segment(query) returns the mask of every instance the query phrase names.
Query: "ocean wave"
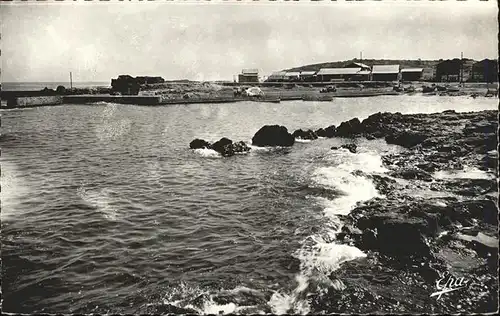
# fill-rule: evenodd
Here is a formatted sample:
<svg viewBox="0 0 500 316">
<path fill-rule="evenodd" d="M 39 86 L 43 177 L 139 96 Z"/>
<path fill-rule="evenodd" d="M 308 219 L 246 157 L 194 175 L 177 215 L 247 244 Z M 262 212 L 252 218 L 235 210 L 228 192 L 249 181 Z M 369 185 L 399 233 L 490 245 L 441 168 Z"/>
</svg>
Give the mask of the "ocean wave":
<svg viewBox="0 0 500 316">
<path fill-rule="evenodd" d="M 182 282 L 178 286 L 170 288 L 165 295 L 162 304 L 172 306 L 189 311 L 193 311 L 199 314 L 206 315 L 233 314 L 264 313 L 263 306 L 254 305 L 243 305 L 245 296 L 251 294 L 258 296 L 262 296 L 260 291 L 243 286 L 239 286 L 229 290 L 222 289 L 215 291 L 211 291 L 207 289 L 202 289 L 196 286 L 190 286 Z M 243 294 L 242 298 L 239 294 Z"/>
<path fill-rule="evenodd" d="M 344 148 L 339 149 L 330 151 L 328 155 L 324 159 L 333 163 L 338 169 L 343 170 L 350 172 L 358 170 L 368 173 L 374 172 L 375 173 L 384 173 L 390 170 L 384 167 L 382 160 L 382 156 L 376 153 L 372 152 L 364 152 L 352 153 L 348 150 Z"/>
<path fill-rule="evenodd" d="M 247 146 L 253 151 L 269 151 L 277 147 L 263 147 L 255 146 L 250 143 L 247 143 Z"/>
<path fill-rule="evenodd" d="M 366 201 L 379 196 L 378 192 L 375 187 L 372 181 L 362 176 L 352 174 L 352 171 L 348 171 L 344 168 L 340 167 L 323 167 L 316 170 L 313 175 L 313 181 L 320 185 L 338 190 L 342 194 L 333 200 L 329 200 L 324 198 L 317 198 L 325 208 L 324 211 L 326 216 L 339 215 L 347 215 L 353 207 L 355 207 L 358 202 Z"/>
<path fill-rule="evenodd" d="M 388 171 L 383 167 L 380 155 L 369 152 L 354 154 L 346 150 L 341 150 L 334 153 L 325 160 L 329 162 L 336 162 L 335 166 L 319 167 L 312 173 L 311 181 L 321 187 L 334 189 L 342 194 L 332 200 L 322 197 L 311 197 L 323 206 L 325 219 L 322 232 L 310 236 L 303 241 L 301 247 L 293 255 L 300 260 L 300 271 L 295 277 L 296 287 L 289 293 L 275 292 L 268 303 L 275 314 L 293 313 L 298 314 L 307 314 L 311 312 L 307 297 L 311 293 L 322 294 L 326 288 L 341 289 L 343 284 L 331 282 L 329 275 L 340 267 L 342 263 L 360 258 L 366 257 L 365 253 L 353 246 L 335 243 L 335 237 L 342 227 L 342 223 L 338 215 L 346 215 L 359 203 L 380 196 L 371 180 L 363 176 L 355 174 L 355 170 L 361 170 L 367 173 L 375 173 Z"/>
<path fill-rule="evenodd" d="M 300 143 L 309 143 L 313 140 L 307 139 L 305 139 L 295 138 L 295 142 Z"/>
<path fill-rule="evenodd" d="M 216 151 L 211 149 L 205 148 L 201 148 L 197 149 L 194 149 L 194 152 L 204 157 L 214 158 L 218 158 L 223 157 Z"/>
</svg>

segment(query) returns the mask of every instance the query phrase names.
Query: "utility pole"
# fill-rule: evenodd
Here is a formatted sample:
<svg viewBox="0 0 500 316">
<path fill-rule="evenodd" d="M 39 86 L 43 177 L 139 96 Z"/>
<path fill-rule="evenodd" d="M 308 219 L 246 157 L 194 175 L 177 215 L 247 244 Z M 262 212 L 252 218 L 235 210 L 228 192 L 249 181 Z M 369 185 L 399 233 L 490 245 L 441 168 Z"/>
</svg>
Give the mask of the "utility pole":
<svg viewBox="0 0 500 316">
<path fill-rule="evenodd" d="M 461 52 L 461 61 L 460 66 L 461 64 L 460 73 L 460 83 L 463 87 L 463 81 L 464 71 L 464 67 L 463 63 L 464 65 L 463 56 L 463 52 Z"/>
<path fill-rule="evenodd" d="M 360 51 L 360 60 L 362 63 L 362 51 Z"/>
<path fill-rule="evenodd" d="M 70 89 L 72 89 L 72 72 L 70 72 Z"/>
</svg>

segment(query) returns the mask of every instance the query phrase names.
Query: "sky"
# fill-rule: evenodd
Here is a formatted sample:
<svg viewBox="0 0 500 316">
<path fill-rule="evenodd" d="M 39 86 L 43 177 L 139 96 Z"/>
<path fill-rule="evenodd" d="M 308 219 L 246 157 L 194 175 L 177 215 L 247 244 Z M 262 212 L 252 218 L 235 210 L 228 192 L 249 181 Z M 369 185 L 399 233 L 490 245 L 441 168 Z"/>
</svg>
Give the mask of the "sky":
<svg viewBox="0 0 500 316">
<path fill-rule="evenodd" d="M 2 82 L 67 81 L 71 70 L 74 81 L 91 81 L 106 82 L 120 74 L 161 76 L 166 79 L 217 80 L 231 80 L 244 68 L 258 68 L 261 75 L 268 75 L 274 71 L 310 64 L 356 58 L 363 52 L 363 58 L 408 59 L 443 59 L 460 57 L 462 50 L 465 57 L 478 60 L 498 57 L 498 30 L 496 1 L 425 1 L 413 2 L 401 1 L 325 2 L 273 3 L 244 0 L 240 3 L 226 3 L 216 0 L 209 3 L 128 2 L 90 3 L 0 3 L 1 16 Z"/>
</svg>

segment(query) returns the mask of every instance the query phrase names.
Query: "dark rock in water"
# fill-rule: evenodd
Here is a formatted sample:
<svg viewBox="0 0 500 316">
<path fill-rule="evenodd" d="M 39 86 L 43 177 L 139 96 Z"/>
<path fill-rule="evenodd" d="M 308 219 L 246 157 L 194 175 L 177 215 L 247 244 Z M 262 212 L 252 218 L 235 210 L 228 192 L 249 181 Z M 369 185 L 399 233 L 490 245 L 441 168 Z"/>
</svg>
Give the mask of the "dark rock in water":
<svg viewBox="0 0 500 316">
<path fill-rule="evenodd" d="M 234 154 L 239 153 L 247 152 L 251 149 L 242 141 L 234 143 L 229 139 L 224 137 L 225 138 L 222 138 L 211 146 L 211 150 L 212 149 L 220 153 L 222 156 L 227 157 L 233 156 Z"/>
<path fill-rule="evenodd" d="M 233 146 L 233 144 L 229 144 L 224 146 L 218 152 L 224 157 L 229 157 L 234 155 L 235 154 Z"/>
<path fill-rule="evenodd" d="M 222 154 L 225 150 L 225 146 L 227 145 L 231 145 L 233 143 L 232 140 L 229 139 L 225 137 L 223 137 L 218 141 L 212 144 L 210 148 Z"/>
<path fill-rule="evenodd" d="M 241 153 L 250 151 L 250 147 L 247 146 L 245 142 L 241 141 L 232 144 L 232 148 L 235 153 Z"/>
<path fill-rule="evenodd" d="M 406 148 L 410 148 L 423 142 L 427 137 L 427 136 L 421 133 L 409 131 L 401 131 L 386 136 L 385 139 L 388 144 L 393 144 L 402 146 Z"/>
<path fill-rule="evenodd" d="M 311 130 L 307 130 L 305 131 L 301 129 L 294 131 L 293 134 L 292 134 L 294 138 L 305 139 L 310 140 L 314 140 L 318 138 L 318 136 L 315 132 Z"/>
<path fill-rule="evenodd" d="M 263 147 L 268 146 L 291 146 L 295 143 L 295 138 L 288 131 L 286 127 L 277 125 L 265 125 L 253 136 L 252 141 L 252 145 Z"/>
<path fill-rule="evenodd" d="M 352 153 L 356 153 L 357 151 L 357 145 L 353 144 L 345 144 L 340 147 L 343 148 L 347 149 Z"/>
<path fill-rule="evenodd" d="M 223 137 L 218 141 L 212 144 L 206 141 L 201 139 L 197 139 L 193 140 L 190 144 L 190 149 L 197 149 L 204 148 L 211 149 L 221 154 L 222 156 L 227 157 L 233 156 L 236 153 L 240 153 L 247 152 L 251 149 L 242 141 L 234 143 L 230 139 Z"/>
<path fill-rule="evenodd" d="M 194 139 L 190 144 L 190 148 L 193 149 L 211 148 L 211 144 L 208 142 L 202 139 Z"/>
<path fill-rule="evenodd" d="M 345 122 L 342 122 L 338 128 L 336 129 L 335 136 L 340 137 L 349 137 L 358 135 L 362 133 L 363 133 L 363 128 L 359 119 L 355 118 Z"/>
<path fill-rule="evenodd" d="M 189 144 L 189 148 L 193 149 L 206 148 L 214 150 L 220 154 L 224 157 L 228 157 L 232 156 L 237 153 L 241 153 L 249 151 L 251 149 L 242 141 L 235 143 L 228 138 L 224 137 L 212 144 L 202 139 L 198 138 L 194 140 Z"/>
<path fill-rule="evenodd" d="M 336 129 L 337 128 L 333 125 L 326 127 L 325 129 L 321 128 L 316 131 L 317 136 L 331 138 L 335 136 Z"/>
<path fill-rule="evenodd" d="M 347 149 L 352 153 L 356 153 L 357 147 L 357 145 L 353 144 L 345 144 L 340 146 L 340 148 L 342 148 Z M 330 148 L 332 149 L 330 150 L 338 150 L 339 148 L 339 147 L 334 146 Z"/>
<path fill-rule="evenodd" d="M 413 169 L 408 168 L 406 169 L 400 169 L 396 171 L 391 172 L 392 176 L 401 178 L 409 180 L 412 179 L 430 181 L 432 180 L 432 175 L 425 171 L 420 169 L 413 168 Z"/>
</svg>

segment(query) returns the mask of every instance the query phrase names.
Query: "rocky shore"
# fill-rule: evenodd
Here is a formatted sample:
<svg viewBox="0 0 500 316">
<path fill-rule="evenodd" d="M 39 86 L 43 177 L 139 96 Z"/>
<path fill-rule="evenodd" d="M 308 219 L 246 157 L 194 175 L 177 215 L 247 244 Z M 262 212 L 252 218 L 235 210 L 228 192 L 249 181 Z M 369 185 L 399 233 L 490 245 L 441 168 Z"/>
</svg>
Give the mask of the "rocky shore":
<svg viewBox="0 0 500 316">
<path fill-rule="evenodd" d="M 442 113 L 406 115 L 386 113 L 376 113 L 363 121 L 355 120 L 342 123 L 336 131 L 345 137 L 385 138 L 386 142 L 403 146 L 407 149 L 398 154 L 383 157 L 385 166 L 390 170 L 386 176 L 371 176 L 377 188 L 384 198 L 372 200 L 356 208 L 342 219 L 345 225 L 336 237 L 338 242 L 354 245 L 369 255 L 364 262 L 350 262 L 332 274 L 330 278 L 341 280 L 355 272 L 360 276 L 343 291 L 330 293 L 332 305 L 325 309 L 332 312 L 351 312 L 368 313 L 376 309 L 391 312 L 492 312 L 498 309 L 498 231 L 497 140 L 498 120 L 496 111 L 464 113 L 446 111 Z M 436 282 L 442 280 L 440 284 L 445 284 L 446 280 L 463 277 L 467 288 L 444 294 L 439 300 L 429 295 L 437 291 Z M 402 289 L 398 298 L 383 292 L 383 284 L 397 285 Z M 484 171 L 472 175 L 470 170 Z M 435 176 L 441 173 L 448 176 Z"/>
<path fill-rule="evenodd" d="M 456 313 L 461 312 L 492 312 L 498 309 L 498 199 L 497 170 L 498 150 L 497 145 L 498 111 L 459 113 L 451 110 L 440 113 L 426 114 L 376 113 L 362 121 L 356 118 L 342 123 L 337 127 L 332 125 L 318 130 L 298 130 L 291 133 L 283 126 L 264 126 L 253 138 L 253 146 L 293 146 L 293 139 L 316 139 L 320 137 L 364 138 L 371 139 L 384 138 L 387 143 L 404 147 L 399 153 L 383 156 L 383 162 L 389 172 L 379 175 L 364 174 L 362 170 L 355 171 L 360 175 L 370 178 L 383 198 L 376 198 L 358 206 L 347 215 L 341 216 L 343 226 L 336 236 L 336 242 L 356 246 L 368 255 L 365 259 L 348 262 L 330 276 L 337 286 L 311 300 L 318 310 L 335 313 L 410 312 Z M 438 291 L 437 282 L 442 285 L 454 278 L 462 278 L 465 288 L 444 294 L 438 299 L 429 295 Z M 220 152 L 236 152 L 230 143 L 224 145 Z M 357 151 L 356 144 L 342 146 L 353 153 Z M 399 289 L 398 294 L 386 288 Z M 214 145 L 202 143 L 207 148 Z"/>
</svg>

